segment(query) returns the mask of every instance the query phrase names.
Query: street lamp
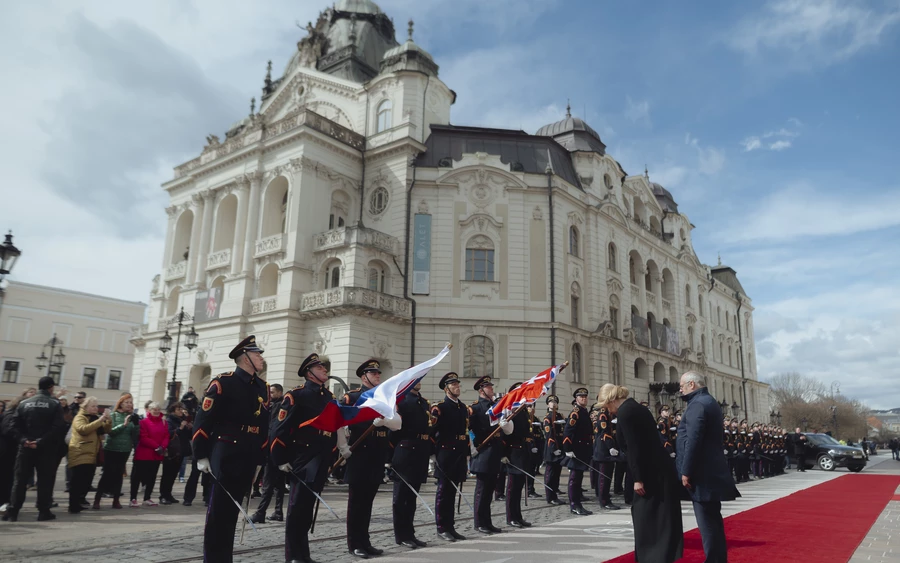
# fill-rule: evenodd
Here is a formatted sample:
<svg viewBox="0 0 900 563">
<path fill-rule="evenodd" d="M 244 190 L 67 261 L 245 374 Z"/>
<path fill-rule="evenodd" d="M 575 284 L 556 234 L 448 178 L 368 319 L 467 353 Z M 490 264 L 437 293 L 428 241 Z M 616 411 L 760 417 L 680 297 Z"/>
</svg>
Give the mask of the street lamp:
<svg viewBox="0 0 900 563">
<path fill-rule="evenodd" d="M 732 403 L 731 407 L 732 415 L 737 418 L 738 417 L 741 410 L 741 407 L 735 402 Z"/>
<path fill-rule="evenodd" d="M 164 336 L 160 338 L 159 349 L 164 354 L 172 350 L 172 339 L 168 331 L 169 326 L 177 325 L 177 333 L 176 337 L 174 362 L 172 374 L 172 378 L 168 385 L 169 389 L 167 406 L 177 402 L 177 383 L 178 349 L 180 346 L 180 341 L 182 329 L 187 322 L 193 322 L 193 317 L 189 314 L 185 312 L 182 306 L 180 312 L 166 322 L 167 327 Z M 197 341 L 199 336 L 192 324 L 190 332 L 186 334 L 186 340 L 185 347 L 192 351 L 197 345 Z"/>
<path fill-rule="evenodd" d="M 41 355 L 37 357 L 35 366 L 39 370 L 47 369 L 46 375 L 53 377 L 54 380 L 58 385 L 59 381 L 57 377 L 61 372 L 66 360 L 66 357 L 62 349 L 63 341 L 54 333 L 53 337 L 42 347 Z M 51 347 L 49 355 L 46 355 L 47 347 Z"/>
<path fill-rule="evenodd" d="M 668 401 L 670 397 L 670 393 L 664 387 L 660 390 L 659 394 L 659 398 L 661 405 L 667 405 Z"/>
<path fill-rule="evenodd" d="M 781 426 L 782 422 L 782 415 L 779 410 L 778 412 L 777 410 L 776 415 L 777 423 L 779 427 Z"/>
<path fill-rule="evenodd" d="M 832 425 L 834 432 L 834 438 L 837 439 L 838 430 L 837 423 L 837 407 L 838 406 L 834 405 L 830 407 L 832 414 Z"/>
<path fill-rule="evenodd" d="M 1 298 L 8 283 L 5 278 L 11 271 L 21 253 L 19 249 L 14 246 L 12 242 L 13 236 L 11 230 L 5 237 L 5 242 L 0 247 L 0 296 Z M 2 306 L 2 300 L 0 300 L 0 306 Z"/>
<path fill-rule="evenodd" d="M 770 420 L 770 424 L 775 424 L 775 411 L 773 410 L 771 411 L 770 412 L 769 418 Z"/>
</svg>

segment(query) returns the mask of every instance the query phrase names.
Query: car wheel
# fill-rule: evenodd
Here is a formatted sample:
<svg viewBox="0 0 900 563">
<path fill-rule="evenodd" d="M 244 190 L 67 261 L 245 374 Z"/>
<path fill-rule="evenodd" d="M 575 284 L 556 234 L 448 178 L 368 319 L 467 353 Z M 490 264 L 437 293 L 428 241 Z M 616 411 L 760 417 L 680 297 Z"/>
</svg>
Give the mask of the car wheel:
<svg viewBox="0 0 900 563">
<path fill-rule="evenodd" d="M 825 471 L 833 471 L 835 468 L 835 463 L 832 457 L 828 455 L 823 455 L 818 458 L 818 464 L 820 468 Z"/>
<path fill-rule="evenodd" d="M 847 468 L 852 472 L 856 472 L 857 473 L 862 471 L 864 467 L 862 466 L 851 466 Z"/>
</svg>

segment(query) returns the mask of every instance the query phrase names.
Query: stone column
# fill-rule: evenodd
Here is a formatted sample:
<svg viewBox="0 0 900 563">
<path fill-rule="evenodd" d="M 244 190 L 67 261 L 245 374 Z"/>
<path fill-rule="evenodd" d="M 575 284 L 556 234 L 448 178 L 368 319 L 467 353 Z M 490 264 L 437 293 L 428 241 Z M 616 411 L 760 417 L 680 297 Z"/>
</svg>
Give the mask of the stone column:
<svg viewBox="0 0 900 563">
<path fill-rule="evenodd" d="M 192 194 L 192 207 L 193 217 L 188 262 L 186 266 L 185 281 L 186 286 L 194 283 L 195 273 L 198 266 L 200 241 L 202 229 L 202 219 L 204 207 L 204 201 L 202 197 L 199 193 Z"/>
<path fill-rule="evenodd" d="M 234 239 L 232 252 L 231 275 L 238 275 L 242 270 L 243 258 L 242 250 L 247 250 L 243 248 L 246 233 L 246 229 L 248 209 L 249 187 L 249 176 L 243 176 L 237 179 L 237 185 L 236 194 L 238 198 L 237 218 L 237 223 L 234 233 Z"/>
<path fill-rule="evenodd" d="M 168 216 L 167 230 L 166 235 L 163 262 L 164 273 L 170 264 L 172 256 L 172 248 L 174 233 L 174 224 L 177 211 L 177 206 L 171 205 L 165 209 Z"/>
<path fill-rule="evenodd" d="M 200 194 L 204 201 L 200 243 L 197 255 L 197 265 L 194 283 L 198 284 L 204 281 L 212 229 L 213 229 L 212 220 L 215 195 L 211 190 L 205 189 Z"/>
<path fill-rule="evenodd" d="M 249 201 L 247 219 L 247 225 L 244 246 L 243 265 L 242 269 L 243 273 L 247 274 L 252 272 L 253 257 L 255 253 L 255 243 L 257 239 L 260 210 L 260 196 L 262 176 L 262 172 L 258 171 L 249 175 L 250 185 Z"/>
</svg>

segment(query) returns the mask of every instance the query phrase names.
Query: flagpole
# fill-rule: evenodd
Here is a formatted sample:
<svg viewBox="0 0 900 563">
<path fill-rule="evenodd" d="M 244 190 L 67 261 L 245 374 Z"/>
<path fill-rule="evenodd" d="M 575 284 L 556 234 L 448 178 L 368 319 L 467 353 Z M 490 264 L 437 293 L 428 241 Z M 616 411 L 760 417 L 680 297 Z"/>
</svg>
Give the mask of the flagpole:
<svg viewBox="0 0 900 563">
<path fill-rule="evenodd" d="M 497 435 L 500 430 L 499 423 L 498 425 L 476 449 L 476 450 L 480 452 L 484 446 L 486 444 L 493 438 Z M 511 420 L 525 407 L 527 403 L 524 403 L 518 407 L 506 420 Z M 559 373 L 560 373 L 569 365 L 569 361 L 567 360 L 560 366 Z"/>
</svg>

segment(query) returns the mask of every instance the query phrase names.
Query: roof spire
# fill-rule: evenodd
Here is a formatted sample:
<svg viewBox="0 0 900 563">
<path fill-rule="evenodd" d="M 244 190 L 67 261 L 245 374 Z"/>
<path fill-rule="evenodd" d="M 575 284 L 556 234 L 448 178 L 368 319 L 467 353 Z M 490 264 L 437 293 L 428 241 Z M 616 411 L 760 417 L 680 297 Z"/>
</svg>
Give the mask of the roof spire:
<svg viewBox="0 0 900 563">
<path fill-rule="evenodd" d="M 572 117 L 571 112 L 571 108 L 570 101 L 571 100 L 567 99 L 566 114 L 566 118 L 570 118 Z"/>
<path fill-rule="evenodd" d="M 250 112 L 250 117 L 252 118 L 255 114 L 256 104 L 256 100 L 254 96 L 252 99 L 251 97 Z"/>
<path fill-rule="evenodd" d="M 718 253 L 718 266 L 721 266 L 722 264 L 721 253 Z"/>
<path fill-rule="evenodd" d="M 349 38 L 351 43 L 355 43 L 357 38 L 356 27 L 357 18 L 357 14 L 355 12 L 350 14 L 350 29 Z"/>
<path fill-rule="evenodd" d="M 413 40 L 414 22 L 412 18 L 410 18 L 408 22 L 408 41 L 412 42 Z"/>
<path fill-rule="evenodd" d="M 263 94 L 263 98 L 272 92 L 272 79 L 271 75 L 272 67 L 272 62 L 270 59 L 267 64 L 267 69 L 264 81 Z"/>
<path fill-rule="evenodd" d="M 645 165 L 645 172 L 644 174 L 645 178 L 649 179 L 649 174 L 648 169 L 646 163 Z"/>
</svg>

